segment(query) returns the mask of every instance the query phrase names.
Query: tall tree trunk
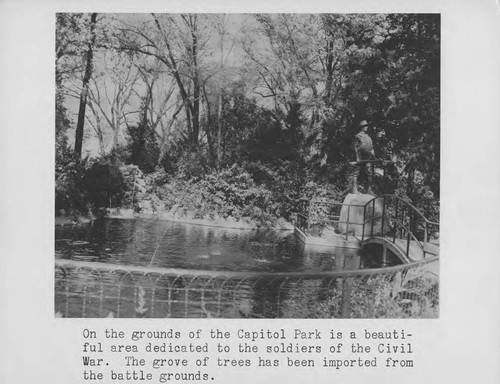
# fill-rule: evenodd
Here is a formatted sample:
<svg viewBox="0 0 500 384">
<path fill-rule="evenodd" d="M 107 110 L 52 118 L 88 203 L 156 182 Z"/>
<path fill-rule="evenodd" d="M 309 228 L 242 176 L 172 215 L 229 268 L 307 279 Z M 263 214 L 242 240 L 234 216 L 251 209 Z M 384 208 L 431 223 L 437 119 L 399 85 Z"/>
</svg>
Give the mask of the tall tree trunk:
<svg viewBox="0 0 500 384">
<path fill-rule="evenodd" d="M 100 151 L 100 155 L 103 156 L 105 155 L 105 145 L 103 132 L 102 127 L 101 119 L 97 110 L 94 106 L 92 100 L 90 103 L 89 101 L 89 106 L 95 118 L 95 122 L 94 129 L 97 135 L 97 136 L 99 143 Z"/>
<path fill-rule="evenodd" d="M 119 146 L 119 131 L 116 127 L 113 131 L 113 143 L 112 150 L 117 149 Z"/>
<path fill-rule="evenodd" d="M 219 85 L 218 83 L 219 90 L 218 94 L 217 117 L 217 123 L 218 127 L 217 138 L 217 164 L 216 166 L 219 171 L 222 161 L 222 150 L 221 146 L 222 142 L 222 90 L 222 77 L 224 66 L 224 39 L 225 35 L 224 20 L 222 20 L 220 34 L 221 39 L 220 48 L 220 68 Z"/>
<path fill-rule="evenodd" d="M 156 25 L 163 38 L 163 40 L 167 49 L 168 57 L 158 57 L 171 71 L 177 83 L 182 100 L 183 100 L 186 117 L 188 137 L 191 141 L 194 136 L 193 130 L 199 129 L 199 125 L 197 122 L 195 129 L 194 116 L 194 107 L 185 88 L 174 57 L 172 49 L 165 33 L 156 15 L 152 13 Z M 199 101 L 199 88 L 198 90 L 198 103 Z"/>
<path fill-rule="evenodd" d="M 194 96 L 193 105 L 193 113 L 192 120 L 193 118 L 192 135 L 192 143 L 195 147 L 198 143 L 199 131 L 199 123 L 200 101 L 200 83 L 199 79 L 198 56 L 198 47 L 197 24 L 196 15 L 190 15 L 189 18 L 195 18 L 191 20 L 192 51 L 193 59 L 193 67 L 194 71 L 193 75 L 193 98 Z"/>
<path fill-rule="evenodd" d="M 93 46 L 95 42 L 95 28 L 97 13 L 91 13 L 91 21 L 90 28 L 91 36 L 91 41 L 89 42 L 86 57 L 86 66 L 82 84 L 82 90 L 80 96 L 80 100 L 75 138 L 75 152 L 78 158 L 81 158 L 83 140 L 85 116 L 87 102 L 88 86 L 92 72 L 93 50 Z"/>
<path fill-rule="evenodd" d="M 219 170 L 221 166 L 223 156 L 221 144 L 222 146 L 222 88 L 220 85 L 219 90 L 218 100 L 217 117 L 218 128 L 217 137 L 217 169 Z"/>
<path fill-rule="evenodd" d="M 161 166 L 161 164 L 166 155 L 167 147 L 167 137 L 162 137 L 159 147 L 159 154 L 157 162 L 157 166 Z"/>
<path fill-rule="evenodd" d="M 326 50 L 327 54 L 326 61 L 326 73 L 325 96 L 325 100 L 328 104 L 331 100 L 331 95 L 333 79 L 334 62 L 333 61 L 333 41 L 329 39 L 326 43 Z"/>
<path fill-rule="evenodd" d="M 207 136 L 207 141 L 209 150 L 209 154 L 210 166 L 213 167 L 215 166 L 218 170 L 217 160 L 214 147 L 214 140 L 212 132 L 213 126 L 214 126 L 210 102 L 207 94 L 205 84 L 203 88 L 204 99 L 206 104 L 206 109 L 207 123 L 205 129 Z"/>
<path fill-rule="evenodd" d="M 160 166 L 166 154 L 167 150 L 167 146 L 168 134 L 175 122 L 177 118 L 177 116 L 185 106 L 183 103 L 174 114 L 168 125 L 166 127 L 162 120 L 159 121 L 160 126 L 161 124 L 162 136 L 160 146 L 160 151 L 158 160 L 157 165 Z"/>
</svg>

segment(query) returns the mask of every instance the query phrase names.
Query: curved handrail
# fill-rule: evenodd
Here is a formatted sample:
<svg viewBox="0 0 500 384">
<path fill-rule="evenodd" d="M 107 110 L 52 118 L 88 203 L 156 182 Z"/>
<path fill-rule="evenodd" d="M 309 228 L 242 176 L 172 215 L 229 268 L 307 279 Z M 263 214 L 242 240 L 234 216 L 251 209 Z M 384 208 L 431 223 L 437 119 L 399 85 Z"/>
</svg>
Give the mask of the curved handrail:
<svg viewBox="0 0 500 384">
<path fill-rule="evenodd" d="M 365 208 L 366 207 L 375 200 L 377 199 L 384 198 L 395 198 L 409 207 L 414 211 L 425 221 L 429 224 L 439 226 L 439 223 L 431 221 L 432 220 L 427 219 L 424 215 L 419 209 L 409 202 L 401 197 L 397 195 L 384 194 L 382 195 L 376 196 L 374 197 L 365 204 Z"/>
<path fill-rule="evenodd" d="M 436 254 L 428 247 L 430 235 L 439 229 L 439 223 L 426 217 L 423 211 L 407 200 L 397 195 L 384 194 L 372 198 L 363 204 L 346 204 L 330 199 L 308 199 L 304 198 L 298 199 L 300 207 L 297 217 L 297 228 L 301 230 L 308 236 L 323 225 L 346 225 L 345 241 L 349 238 L 349 227 L 357 225 L 362 226 L 361 243 L 377 234 L 374 230 L 377 221 L 381 221 L 381 234 L 393 231 L 391 242 L 395 244 L 398 239 L 406 242 L 406 247 L 399 245 L 405 257 L 409 258 L 415 251 L 414 245 L 418 246 L 418 252 L 422 252 L 424 258 L 429 254 Z M 351 208 L 363 208 L 361 221 L 351 223 L 349 213 Z M 347 206 L 347 218 L 341 219 L 340 212 Z M 376 209 L 377 201 L 382 201 L 382 211 Z M 330 218 L 331 212 L 336 212 Z"/>
<path fill-rule="evenodd" d="M 364 209 L 363 232 L 362 241 L 365 242 L 365 226 L 370 223 L 372 224 L 371 235 L 367 237 L 367 240 L 373 236 L 373 232 L 374 222 L 378 220 L 382 220 L 381 230 L 383 237 L 385 219 L 391 220 L 395 225 L 395 232 L 393 235 L 392 243 L 395 243 L 398 228 L 405 233 L 405 237 L 401 236 L 400 239 L 406 241 L 406 251 L 403 255 L 410 260 L 410 243 L 416 243 L 423 253 L 424 260 L 427 253 L 431 253 L 426 250 L 426 244 L 428 244 L 429 230 L 429 226 L 433 226 L 439 228 L 439 223 L 433 221 L 426 218 L 420 210 L 412 204 L 399 196 L 386 194 L 384 195 L 376 196 L 371 199 L 365 204 Z M 423 223 L 424 236 L 424 240 L 419 240 L 415 234 L 412 228 L 416 220 L 421 219 Z M 396 212 L 395 217 L 386 216 L 386 202 L 391 199 L 396 202 L 395 208 Z M 398 218 L 398 208 L 400 205 L 407 211 L 406 216 L 408 219 L 408 224 Z M 383 203 L 383 214 L 375 216 L 375 202 L 380 199 Z M 367 209 L 372 209 L 372 216 L 367 219 Z"/>
<path fill-rule="evenodd" d="M 251 271 L 232 271 L 200 270 L 177 268 L 153 267 L 149 267 L 130 265 L 118 265 L 101 262 L 97 262 L 79 261 L 67 259 L 55 259 L 55 265 L 56 269 L 62 269 L 65 273 L 68 270 L 84 270 L 104 272 L 117 272 L 130 276 L 134 274 L 143 275 L 157 274 L 163 276 L 171 276 L 177 278 L 181 277 L 200 278 L 222 279 L 227 280 L 239 280 L 241 281 L 251 279 L 288 278 L 319 279 L 326 278 L 335 278 L 359 276 L 367 276 L 392 273 L 402 271 L 432 263 L 435 259 L 430 258 L 424 260 L 414 261 L 409 263 L 388 267 L 360 269 L 329 271 L 307 272 L 273 272 Z"/>
<path fill-rule="evenodd" d="M 299 198 L 298 201 L 301 202 L 317 203 L 328 204 L 334 204 L 343 205 L 345 204 L 341 202 L 336 200 L 330 199 L 320 199 L 316 198 L 312 199 L 303 198 Z M 357 207 L 364 207 L 364 204 L 349 204 L 350 206 Z"/>
</svg>

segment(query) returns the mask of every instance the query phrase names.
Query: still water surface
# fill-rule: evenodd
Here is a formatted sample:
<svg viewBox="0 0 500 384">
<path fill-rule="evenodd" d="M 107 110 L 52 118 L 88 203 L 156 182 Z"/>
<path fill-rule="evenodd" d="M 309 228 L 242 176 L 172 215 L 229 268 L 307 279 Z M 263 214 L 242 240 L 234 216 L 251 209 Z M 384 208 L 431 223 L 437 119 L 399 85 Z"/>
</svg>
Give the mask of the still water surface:
<svg viewBox="0 0 500 384">
<path fill-rule="evenodd" d="M 263 231 L 220 228 L 166 221 L 139 219 L 128 220 L 118 219 L 101 219 L 84 226 L 59 226 L 55 228 L 56 246 L 56 257 L 75 260 L 96 261 L 121 265 L 129 265 L 207 270 L 215 270 L 279 272 L 320 271 L 347 269 L 356 269 L 357 250 L 343 248 L 331 249 L 327 248 L 305 249 L 303 243 L 295 237 L 292 231 Z"/>
</svg>

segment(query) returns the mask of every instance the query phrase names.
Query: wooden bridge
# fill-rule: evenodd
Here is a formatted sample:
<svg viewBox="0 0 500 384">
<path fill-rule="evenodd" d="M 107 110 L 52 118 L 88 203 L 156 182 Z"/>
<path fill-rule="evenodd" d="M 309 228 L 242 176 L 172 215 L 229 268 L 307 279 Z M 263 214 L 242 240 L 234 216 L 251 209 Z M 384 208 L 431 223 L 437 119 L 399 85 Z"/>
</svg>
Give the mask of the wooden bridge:
<svg viewBox="0 0 500 384">
<path fill-rule="evenodd" d="M 439 209 L 436 202 L 427 202 L 427 206 L 417 207 L 397 195 L 383 195 L 374 197 L 367 195 L 348 195 L 343 203 L 333 201 L 315 200 L 301 200 L 299 210 L 297 223 L 295 229 L 298 236 L 303 240 L 306 245 L 316 246 L 361 248 L 362 253 L 375 254 L 382 258 L 382 265 L 387 265 L 390 258 L 396 258 L 402 263 L 410 263 L 439 257 Z M 427 217 L 432 217 L 435 221 Z"/>
</svg>

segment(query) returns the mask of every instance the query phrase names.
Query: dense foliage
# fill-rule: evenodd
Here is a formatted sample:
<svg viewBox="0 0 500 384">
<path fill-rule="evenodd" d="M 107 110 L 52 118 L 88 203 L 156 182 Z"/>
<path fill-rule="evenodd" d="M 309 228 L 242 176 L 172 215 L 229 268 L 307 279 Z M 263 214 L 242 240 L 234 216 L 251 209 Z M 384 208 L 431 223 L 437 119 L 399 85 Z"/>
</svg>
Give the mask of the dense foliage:
<svg viewBox="0 0 500 384">
<path fill-rule="evenodd" d="M 395 160 L 383 179 L 378 171 L 375 192 L 404 194 L 417 203 L 424 198 L 439 197 L 440 143 L 440 17 L 434 14 L 330 14 L 308 15 L 286 14 L 261 15 L 129 14 L 57 14 L 56 38 L 56 208 L 84 211 L 90 205 L 94 208 L 120 205 L 129 187 L 120 177 L 117 164 L 136 164 L 145 176 L 147 196 L 169 211 L 206 218 L 228 217 L 268 224 L 280 217 L 289 218 L 294 211 L 296 200 L 301 197 L 320 197 L 340 199 L 349 189 L 350 162 L 355 159 L 352 142 L 361 120 L 369 120 L 377 157 Z M 83 138 L 75 134 L 77 122 L 85 124 Z"/>
<path fill-rule="evenodd" d="M 118 165 L 102 159 L 100 161 L 94 162 L 86 172 L 83 178 L 83 187 L 87 195 L 89 201 L 94 208 L 113 207 L 120 206 L 124 191 L 125 188 L 123 176 Z"/>
<path fill-rule="evenodd" d="M 237 166 L 233 166 L 222 171 L 210 173 L 197 180 L 174 179 L 169 183 L 164 184 L 157 192 L 161 200 L 165 205 L 165 209 L 177 215 L 203 219 L 223 219 L 232 218 L 238 220 L 250 220 L 262 224 L 272 224 L 276 216 L 278 204 L 269 190 L 262 186 L 258 186 L 253 180 L 250 174 Z"/>
</svg>

